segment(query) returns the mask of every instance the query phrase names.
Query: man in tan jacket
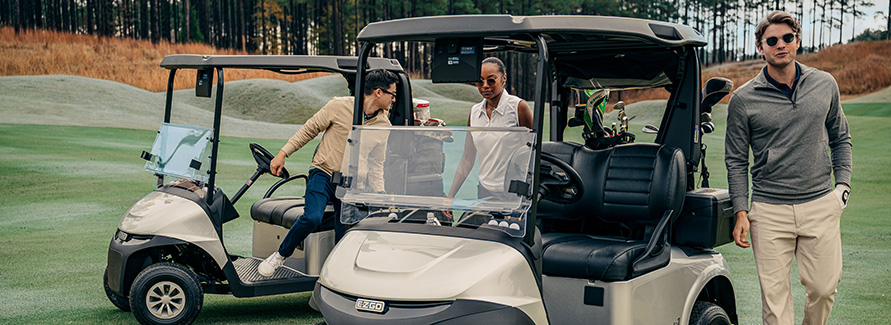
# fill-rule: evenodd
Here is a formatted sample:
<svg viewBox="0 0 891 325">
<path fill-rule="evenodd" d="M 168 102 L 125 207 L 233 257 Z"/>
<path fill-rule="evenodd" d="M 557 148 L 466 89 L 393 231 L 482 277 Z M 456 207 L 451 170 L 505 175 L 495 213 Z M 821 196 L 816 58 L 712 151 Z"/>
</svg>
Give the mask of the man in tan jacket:
<svg viewBox="0 0 891 325">
<path fill-rule="evenodd" d="M 295 249 L 321 222 L 325 208 L 329 201 L 334 201 L 335 211 L 335 238 L 339 240 L 346 230 L 339 220 L 340 204 L 334 195 L 336 186 L 331 183 L 331 174 L 340 171 L 347 139 L 351 130 L 355 97 L 335 97 L 324 106 L 299 129 L 287 142 L 270 164 L 271 173 L 278 175 L 284 165 L 284 160 L 319 134 L 324 133 L 312 161 L 306 185 L 304 213 L 291 228 L 278 249 L 258 266 L 258 272 L 265 277 L 271 276 L 283 263 L 284 259 L 292 254 Z M 391 72 L 384 70 L 374 70 L 367 73 L 364 83 L 364 125 L 390 125 L 388 114 L 390 105 L 395 101 L 397 76 Z"/>
</svg>

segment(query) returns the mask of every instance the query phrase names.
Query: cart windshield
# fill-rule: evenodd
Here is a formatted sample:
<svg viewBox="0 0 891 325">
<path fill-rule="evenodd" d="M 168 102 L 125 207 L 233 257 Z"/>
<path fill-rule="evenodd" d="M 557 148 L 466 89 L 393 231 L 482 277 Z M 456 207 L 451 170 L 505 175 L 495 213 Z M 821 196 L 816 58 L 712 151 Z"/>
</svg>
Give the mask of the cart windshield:
<svg viewBox="0 0 891 325">
<path fill-rule="evenodd" d="M 516 236 L 524 236 L 526 215 L 531 205 L 532 151 L 535 134 L 525 127 L 499 128 L 437 127 L 386 127 L 356 126 L 349 137 L 342 167 L 343 185 L 339 186 L 337 195 L 342 201 L 342 221 L 350 225 L 368 217 L 384 217 L 395 223 L 423 223 L 442 226 L 495 227 Z"/>
<path fill-rule="evenodd" d="M 212 136 L 212 129 L 200 127 L 164 123 L 159 130 L 145 166 L 146 170 L 155 174 L 198 181 L 203 181 L 207 178 L 209 165 L 206 153 Z"/>
</svg>

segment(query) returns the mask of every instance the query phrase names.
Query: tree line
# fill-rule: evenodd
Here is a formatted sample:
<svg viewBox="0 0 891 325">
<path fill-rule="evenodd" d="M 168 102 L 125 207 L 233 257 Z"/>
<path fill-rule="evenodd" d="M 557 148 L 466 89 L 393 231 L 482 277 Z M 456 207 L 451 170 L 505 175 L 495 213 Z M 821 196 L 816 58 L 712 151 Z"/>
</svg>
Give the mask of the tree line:
<svg viewBox="0 0 891 325">
<path fill-rule="evenodd" d="M 841 32 L 847 28 L 854 32 L 857 21 L 866 18 L 863 10 L 874 5 L 868 0 L 588 0 L 338 0 L 9 0 L 0 0 L 0 25 L 13 26 L 16 31 L 40 28 L 106 37 L 121 37 L 178 43 L 201 42 L 220 48 L 240 49 L 250 53 L 265 54 L 354 55 L 359 51 L 356 36 L 362 27 L 372 22 L 409 17 L 464 14 L 561 15 L 600 15 L 633 17 L 681 23 L 695 28 L 708 38 L 710 45 L 699 54 L 703 64 L 719 63 L 755 57 L 754 29 L 760 19 L 773 10 L 786 10 L 801 22 L 819 28 L 810 28 L 808 38 L 813 41 L 803 46 L 810 51 L 845 41 Z M 425 78 L 431 50 L 427 44 L 396 43 L 376 49 L 378 55 L 399 59 L 407 70 Z M 500 56 L 508 66 L 508 75 L 523 75 L 532 71 L 531 59 L 505 54 Z M 891 37 L 891 20 L 884 16 L 889 25 L 884 32 L 870 31 L 869 39 Z M 529 87 L 515 83 L 511 92 L 531 96 Z"/>
</svg>

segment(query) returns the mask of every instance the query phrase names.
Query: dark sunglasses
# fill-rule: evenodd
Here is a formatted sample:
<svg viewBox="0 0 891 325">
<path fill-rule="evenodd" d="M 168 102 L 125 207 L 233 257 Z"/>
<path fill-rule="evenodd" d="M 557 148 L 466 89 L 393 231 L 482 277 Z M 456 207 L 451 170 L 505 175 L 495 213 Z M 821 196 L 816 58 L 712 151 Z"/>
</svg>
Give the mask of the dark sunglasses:
<svg viewBox="0 0 891 325">
<path fill-rule="evenodd" d="M 495 85 L 497 81 L 497 79 L 501 77 L 500 75 L 499 77 L 484 79 L 486 80 L 481 80 L 474 82 L 475 85 L 479 87 L 481 87 L 485 84 L 486 84 L 491 87 Z"/>
<path fill-rule="evenodd" d="M 398 96 L 397 95 L 396 93 L 388 91 L 388 90 L 381 88 L 377 88 L 379 89 L 383 92 L 388 94 L 394 97 Z"/>
<path fill-rule="evenodd" d="M 783 34 L 782 39 L 785 44 L 789 44 L 792 43 L 795 39 L 795 34 L 793 33 L 788 33 L 784 35 Z M 768 38 L 763 40 L 768 46 L 772 47 L 777 45 L 779 39 L 776 37 L 770 37 Z"/>
</svg>

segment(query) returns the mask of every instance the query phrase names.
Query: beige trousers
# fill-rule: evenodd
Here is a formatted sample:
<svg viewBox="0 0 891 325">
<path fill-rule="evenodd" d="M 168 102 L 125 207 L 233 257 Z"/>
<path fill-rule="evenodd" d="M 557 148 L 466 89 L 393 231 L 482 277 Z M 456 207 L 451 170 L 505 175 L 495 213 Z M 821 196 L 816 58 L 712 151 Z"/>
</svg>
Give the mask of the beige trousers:
<svg viewBox="0 0 891 325">
<path fill-rule="evenodd" d="M 801 282 L 805 286 L 806 298 L 803 324 L 826 324 L 832 308 L 837 285 L 840 280 L 842 269 L 842 257 L 840 233 L 840 218 L 842 210 L 842 202 L 831 192 L 821 198 L 801 204 L 772 204 L 753 202 L 751 210 L 748 215 L 751 225 L 750 230 L 754 255 L 762 293 L 762 315 L 764 324 L 792 324 L 794 320 L 793 303 L 791 289 L 791 270 L 793 255 L 797 261 Z"/>
</svg>

